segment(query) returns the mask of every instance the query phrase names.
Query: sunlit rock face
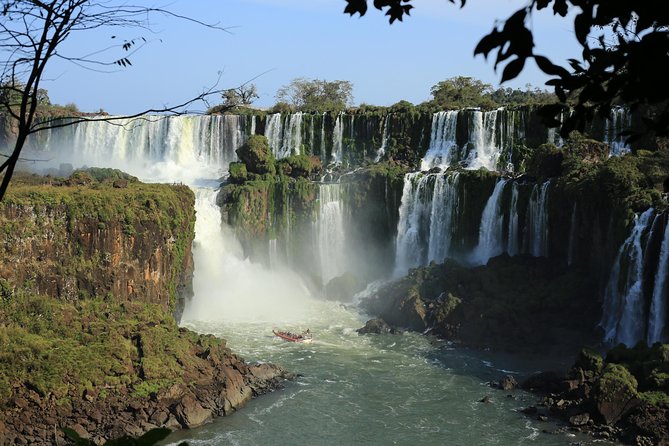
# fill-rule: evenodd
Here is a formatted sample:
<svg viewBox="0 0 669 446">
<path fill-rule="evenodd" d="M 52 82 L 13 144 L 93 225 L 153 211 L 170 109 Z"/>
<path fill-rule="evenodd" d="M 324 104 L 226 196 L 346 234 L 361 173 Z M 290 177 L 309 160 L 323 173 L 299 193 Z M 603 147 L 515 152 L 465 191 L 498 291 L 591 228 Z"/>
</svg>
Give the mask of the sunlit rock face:
<svg viewBox="0 0 669 446">
<path fill-rule="evenodd" d="M 134 184 L 129 188 L 115 188 L 110 185 L 96 189 L 89 186 L 15 186 L 0 206 L 0 227 L 4 228 L 0 248 L 0 276 L 13 284 L 25 285 L 34 292 L 70 300 L 82 297 L 111 295 L 122 300 L 135 300 L 160 304 L 167 309 L 174 307 L 178 298 L 189 288 L 193 269 L 191 250 L 194 200 L 192 192 L 184 186 Z"/>
</svg>

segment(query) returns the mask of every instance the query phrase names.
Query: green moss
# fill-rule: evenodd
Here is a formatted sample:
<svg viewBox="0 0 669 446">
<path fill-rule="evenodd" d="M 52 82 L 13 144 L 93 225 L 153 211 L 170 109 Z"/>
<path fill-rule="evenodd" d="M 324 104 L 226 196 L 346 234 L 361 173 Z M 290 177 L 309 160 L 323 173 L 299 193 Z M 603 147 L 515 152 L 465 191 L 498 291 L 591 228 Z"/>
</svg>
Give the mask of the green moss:
<svg viewBox="0 0 669 446">
<path fill-rule="evenodd" d="M 284 175 L 296 178 L 316 179 L 322 172 L 322 165 L 319 157 L 304 155 L 292 155 L 278 161 L 278 172 Z"/>
<path fill-rule="evenodd" d="M 576 361 L 576 367 L 580 367 L 582 369 L 587 372 L 599 373 L 604 367 L 604 360 L 600 354 L 592 348 L 585 348 L 581 349 Z"/>
<path fill-rule="evenodd" d="M 39 393 L 61 399 L 79 395 L 86 389 L 104 389 L 113 393 L 123 393 L 131 389 L 133 396 L 147 396 L 174 383 L 183 382 L 183 369 L 189 367 L 197 367 L 203 360 L 191 353 L 197 343 L 225 354 L 225 341 L 179 330 L 168 312 L 158 305 L 93 298 L 73 303 L 62 302 L 49 297 L 19 293 L 10 300 L 0 300 L 0 405 L 10 398 L 13 384 L 30 383 Z"/>
<path fill-rule="evenodd" d="M 84 173 L 94 180 L 100 183 L 110 183 L 116 180 L 126 180 L 130 182 L 139 182 L 138 178 L 122 171 L 118 169 L 109 168 L 90 167 L 92 168 L 80 169 L 76 170 L 72 175 L 73 178 L 75 174 Z"/>
<path fill-rule="evenodd" d="M 258 174 L 268 174 L 273 175 L 276 173 L 275 160 L 266 137 L 262 135 L 251 135 L 245 144 L 240 147 L 236 152 L 239 158 L 245 165 L 248 172 Z"/>
<path fill-rule="evenodd" d="M 230 182 L 240 184 L 247 180 L 248 174 L 245 164 L 240 162 L 232 162 L 229 166 L 229 178 Z"/>
<path fill-rule="evenodd" d="M 669 396 L 666 392 L 656 391 L 651 391 L 647 392 L 640 392 L 639 397 L 644 401 L 652 405 L 658 405 L 669 406 Z"/>
<path fill-rule="evenodd" d="M 601 401 L 610 401 L 612 397 L 627 399 L 638 397 L 637 389 L 638 385 L 636 378 L 631 374 L 627 368 L 619 364 L 608 364 L 594 386 L 595 398 Z"/>
</svg>

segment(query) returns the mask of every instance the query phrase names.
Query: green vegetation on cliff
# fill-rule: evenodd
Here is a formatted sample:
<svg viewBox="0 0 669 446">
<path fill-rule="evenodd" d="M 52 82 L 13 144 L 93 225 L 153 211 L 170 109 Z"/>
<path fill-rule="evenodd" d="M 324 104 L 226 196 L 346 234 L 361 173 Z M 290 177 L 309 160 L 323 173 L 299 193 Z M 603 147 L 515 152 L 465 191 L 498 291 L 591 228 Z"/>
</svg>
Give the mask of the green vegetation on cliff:
<svg viewBox="0 0 669 446">
<path fill-rule="evenodd" d="M 174 309 L 180 294 L 186 288 L 192 265 L 190 248 L 194 229 L 194 195 L 188 187 L 179 185 L 142 184 L 116 172 L 98 169 L 90 172 L 77 171 L 67 180 L 36 177 L 18 177 L 0 207 L 1 273 L 17 289 L 69 299 L 110 293 L 130 299 L 141 299 L 162 305 L 166 309 Z M 125 266 L 122 273 L 117 272 L 118 266 Z M 95 181 L 92 176 L 100 178 L 101 182 Z"/>
<path fill-rule="evenodd" d="M 140 388 L 163 386 L 183 379 L 178 364 L 187 361 L 193 339 L 179 333 L 170 312 L 174 311 L 179 293 L 189 286 L 190 248 L 194 233 L 193 193 L 187 187 L 140 183 L 133 177 L 111 168 L 75 172 L 67 181 L 34 176 L 18 176 L 0 206 L 0 230 L 3 278 L 0 296 L 0 342 L 4 359 L 0 379 L 4 400 L 15 383 L 25 383 L 42 395 L 53 394 L 56 399 L 94 387 L 105 392 L 142 384 Z"/>
<path fill-rule="evenodd" d="M 144 397 L 177 383 L 192 384 L 184 374 L 185 369 L 195 369 L 202 360 L 191 353 L 196 343 L 208 342 L 207 348 L 225 349 L 225 341 L 209 337 L 201 337 L 191 332 L 178 330 L 172 315 L 159 305 L 137 302 L 123 302 L 113 297 L 84 299 L 74 302 L 67 302 L 47 296 L 41 296 L 19 291 L 3 296 L 0 302 L 0 406 L 5 405 L 16 387 L 25 386 L 37 392 L 40 396 L 64 403 L 81 397 L 85 391 L 103 399 L 108 394 L 133 394 Z"/>
</svg>

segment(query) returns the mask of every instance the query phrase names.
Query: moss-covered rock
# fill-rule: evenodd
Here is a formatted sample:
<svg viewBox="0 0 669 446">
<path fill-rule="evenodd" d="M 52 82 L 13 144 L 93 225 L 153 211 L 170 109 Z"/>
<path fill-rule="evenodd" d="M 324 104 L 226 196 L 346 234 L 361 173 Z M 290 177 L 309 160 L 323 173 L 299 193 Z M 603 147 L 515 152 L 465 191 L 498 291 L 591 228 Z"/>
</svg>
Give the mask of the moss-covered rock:
<svg viewBox="0 0 669 446">
<path fill-rule="evenodd" d="M 624 366 L 616 364 L 608 364 L 599 378 L 595 383 L 593 395 L 594 402 L 598 413 L 604 423 L 611 425 L 616 423 L 640 403 L 636 379 Z"/>
<path fill-rule="evenodd" d="M 575 367 L 578 367 L 584 371 L 590 373 L 591 375 L 598 374 L 601 372 L 604 366 L 604 360 L 600 354 L 595 350 L 587 347 L 582 349 L 579 353 L 575 363 Z"/>
<path fill-rule="evenodd" d="M 245 165 L 248 172 L 262 175 L 267 174 L 274 175 L 276 171 L 275 168 L 275 160 L 266 137 L 262 135 L 251 135 L 245 144 L 238 148 L 236 152 L 238 157 Z"/>
<path fill-rule="evenodd" d="M 323 167 L 320 158 L 315 156 L 301 155 L 292 155 L 278 161 L 278 169 L 281 174 L 295 178 L 304 178 L 314 180 L 318 180 L 323 171 Z"/>
<path fill-rule="evenodd" d="M 236 184 L 241 184 L 245 182 L 248 178 L 248 172 L 245 164 L 241 162 L 232 162 L 229 166 L 229 182 Z"/>
</svg>

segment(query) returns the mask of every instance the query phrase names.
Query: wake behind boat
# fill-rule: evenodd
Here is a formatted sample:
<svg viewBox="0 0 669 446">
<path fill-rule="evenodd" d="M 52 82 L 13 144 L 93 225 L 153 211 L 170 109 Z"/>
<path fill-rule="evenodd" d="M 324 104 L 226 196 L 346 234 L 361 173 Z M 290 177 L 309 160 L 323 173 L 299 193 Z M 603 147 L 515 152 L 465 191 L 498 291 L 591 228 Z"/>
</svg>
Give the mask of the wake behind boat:
<svg viewBox="0 0 669 446">
<path fill-rule="evenodd" d="M 287 331 L 276 330 L 272 330 L 274 335 L 284 340 L 291 342 L 310 343 L 314 340 L 310 330 L 307 329 L 306 331 L 298 334 Z"/>
</svg>

